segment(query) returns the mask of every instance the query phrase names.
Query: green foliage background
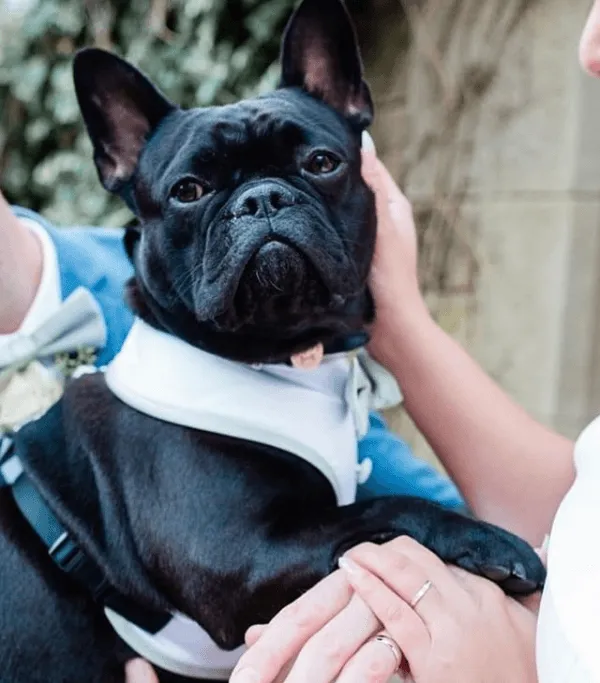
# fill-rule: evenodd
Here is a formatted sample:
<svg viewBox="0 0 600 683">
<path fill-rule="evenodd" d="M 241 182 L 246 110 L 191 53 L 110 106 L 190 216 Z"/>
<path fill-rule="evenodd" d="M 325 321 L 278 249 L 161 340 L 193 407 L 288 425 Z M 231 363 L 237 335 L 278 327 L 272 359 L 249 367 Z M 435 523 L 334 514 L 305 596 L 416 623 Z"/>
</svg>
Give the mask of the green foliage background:
<svg viewBox="0 0 600 683">
<path fill-rule="evenodd" d="M 225 103 L 272 88 L 278 79 L 279 69 L 277 61 L 281 32 L 294 5 L 293 0 L 73 0 L 32 0 L 24 18 L 14 25 L 7 17 L 0 17 L 0 185 L 10 201 L 42 212 L 50 219 L 63 224 L 83 224 L 122 225 L 132 217 L 118 200 L 109 196 L 101 187 L 91 160 L 91 147 L 83 129 L 72 85 L 71 64 L 74 51 L 85 45 L 96 45 L 114 50 L 141 68 L 174 101 L 186 107 Z"/>
</svg>

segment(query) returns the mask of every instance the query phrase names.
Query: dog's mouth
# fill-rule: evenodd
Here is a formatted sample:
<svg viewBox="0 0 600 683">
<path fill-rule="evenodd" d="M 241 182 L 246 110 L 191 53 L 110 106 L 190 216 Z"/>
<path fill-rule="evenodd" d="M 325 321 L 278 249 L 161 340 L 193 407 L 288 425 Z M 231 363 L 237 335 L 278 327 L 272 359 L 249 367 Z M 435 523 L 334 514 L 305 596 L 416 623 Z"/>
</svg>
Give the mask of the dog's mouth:
<svg viewBox="0 0 600 683">
<path fill-rule="evenodd" d="M 271 326 L 277 327 L 284 321 L 299 321 L 321 315 L 344 303 L 344 297 L 332 294 L 312 260 L 289 240 L 280 237 L 267 240 L 254 251 L 243 270 L 231 304 L 215 321 L 219 327 L 233 331 L 247 325 L 260 326 L 267 328 Z"/>
<path fill-rule="evenodd" d="M 274 293 L 290 293 L 299 291 L 307 280 L 318 279 L 317 271 L 310 261 L 295 245 L 285 238 L 268 239 L 254 253 L 245 267 L 240 283 L 240 288 L 251 285 L 255 279 L 264 291 L 272 289 Z"/>
<path fill-rule="evenodd" d="M 308 200 L 274 206 L 271 194 L 287 189 L 279 182 L 247 188 L 233 200 L 231 211 L 223 211 L 211 224 L 205 236 L 202 275 L 195 283 L 194 310 L 198 320 L 212 323 L 224 331 L 234 332 L 244 328 L 260 326 L 262 330 L 278 330 L 301 327 L 305 323 L 320 323 L 325 315 L 329 320 L 343 317 L 345 304 L 363 290 L 364 285 L 352 252 L 341 236 L 341 229 L 330 222 L 325 208 L 318 207 Z M 251 191 L 265 193 L 267 187 L 269 202 L 262 195 L 249 207 L 247 194 Z"/>
<path fill-rule="evenodd" d="M 203 270 L 195 294 L 195 308 L 199 320 L 213 320 L 229 311 L 235 300 L 247 293 L 255 295 L 263 302 L 268 302 L 271 298 L 292 297 L 314 306 L 334 303 L 341 297 L 349 296 L 361 287 L 356 267 L 336 229 L 326 221 L 322 215 L 308 204 L 281 209 L 274 215 L 225 216 L 211 225 L 206 237 Z"/>
<path fill-rule="evenodd" d="M 266 275 L 272 275 L 274 278 L 282 280 L 283 284 L 290 276 L 297 275 L 301 275 L 304 265 L 306 259 L 294 244 L 289 240 L 283 237 L 276 237 L 278 238 L 268 239 L 256 250 L 246 268 L 246 271 L 253 269 L 257 271 L 264 270 Z"/>
</svg>

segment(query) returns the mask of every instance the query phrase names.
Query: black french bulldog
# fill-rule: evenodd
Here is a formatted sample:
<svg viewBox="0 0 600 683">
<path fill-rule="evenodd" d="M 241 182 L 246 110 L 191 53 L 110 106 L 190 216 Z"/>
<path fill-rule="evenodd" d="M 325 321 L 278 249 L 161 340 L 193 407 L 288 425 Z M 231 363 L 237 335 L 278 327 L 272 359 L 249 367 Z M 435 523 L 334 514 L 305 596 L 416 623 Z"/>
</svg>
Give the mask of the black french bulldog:
<svg viewBox="0 0 600 683">
<path fill-rule="evenodd" d="M 23 463 L 26 477 L 56 518 L 68 533 L 55 542 L 50 552 L 23 516 L 16 487 L 0 489 L 0 605 L 0 679 L 6 683 L 124 683 L 124 663 L 133 656 L 105 619 L 101 602 L 114 606 L 114 596 L 150 615 L 177 610 L 195 619 L 224 650 L 238 647 L 249 625 L 267 620 L 334 569 L 341 553 L 362 541 L 382 542 L 407 533 L 447 561 L 495 580 L 509 593 L 530 593 L 543 585 L 544 568 L 528 544 L 500 529 L 421 500 L 389 497 L 338 508 L 330 483 L 307 462 L 275 448 L 169 424 L 135 411 L 114 397 L 100 373 L 72 381 L 63 399 L 41 419 L 15 433 L 13 449 Z M 269 95 L 227 106 L 184 111 L 171 104 L 135 68 L 115 56 L 93 48 L 77 55 L 74 70 L 77 95 L 94 148 L 94 157 L 104 188 L 121 196 L 139 218 L 140 227 L 126 239 L 137 273 L 127 288 L 128 303 L 143 320 L 209 352 L 240 362 L 282 362 L 320 342 L 331 351 L 360 344 L 375 313 L 366 283 L 374 246 L 375 220 L 373 196 L 361 178 L 360 138 L 372 118 L 372 103 L 362 68 L 352 24 L 340 0 L 304 0 L 289 24 L 283 42 L 281 87 Z"/>
</svg>

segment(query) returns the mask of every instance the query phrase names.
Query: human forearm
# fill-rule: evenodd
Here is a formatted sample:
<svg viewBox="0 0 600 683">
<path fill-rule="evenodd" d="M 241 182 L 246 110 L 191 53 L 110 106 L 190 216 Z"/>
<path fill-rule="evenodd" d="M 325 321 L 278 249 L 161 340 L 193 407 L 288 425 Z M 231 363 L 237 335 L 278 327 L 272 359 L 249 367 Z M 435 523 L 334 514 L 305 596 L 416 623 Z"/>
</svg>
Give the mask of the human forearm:
<svg viewBox="0 0 600 683">
<path fill-rule="evenodd" d="M 471 507 L 481 517 L 505 527 L 539 545 L 547 532 L 560 502 L 573 480 L 573 444 L 537 423 L 510 399 L 457 344 L 434 323 L 427 311 L 418 287 L 416 230 L 410 204 L 383 165 L 366 148 L 363 157 L 363 175 L 374 191 L 378 218 L 377 240 L 370 280 L 378 315 L 372 330 L 371 353 L 396 375 L 404 393 L 406 408 L 461 489 Z"/>
<path fill-rule="evenodd" d="M 504 393 L 465 352 L 462 348 L 434 323 L 422 305 L 416 305 L 410 310 L 404 309 L 395 319 L 386 323 L 386 339 L 378 340 L 376 355 L 398 378 L 405 396 L 405 407 L 464 494 L 469 504 L 479 516 L 510 529 L 538 545 L 548 531 L 557 508 L 573 479 L 572 443 L 538 423 Z"/>
<path fill-rule="evenodd" d="M 0 334 L 8 334 L 18 329 L 34 298 L 39 286 L 43 266 L 42 249 L 36 237 L 13 213 L 0 192 Z"/>
</svg>

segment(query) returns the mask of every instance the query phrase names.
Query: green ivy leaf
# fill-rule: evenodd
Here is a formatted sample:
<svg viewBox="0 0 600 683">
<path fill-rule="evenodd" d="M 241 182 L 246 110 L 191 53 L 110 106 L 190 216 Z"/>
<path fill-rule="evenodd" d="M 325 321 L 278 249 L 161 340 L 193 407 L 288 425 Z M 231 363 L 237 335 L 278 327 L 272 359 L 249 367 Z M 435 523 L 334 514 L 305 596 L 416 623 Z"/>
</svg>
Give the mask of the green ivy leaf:
<svg viewBox="0 0 600 683">
<path fill-rule="evenodd" d="M 26 104 L 30 104 L 34 102 L 48 74 L 49 69 L 47 64 L 44 59 L 38 56 L 34 56 L 29 59 L 22 65 L 14 69 L 11 80 L 12 91 L 15 98 Z"/>
</svg>

